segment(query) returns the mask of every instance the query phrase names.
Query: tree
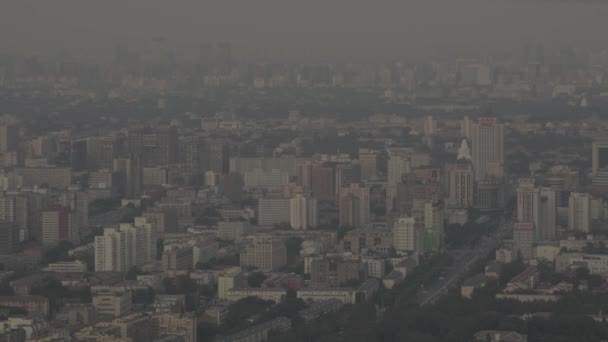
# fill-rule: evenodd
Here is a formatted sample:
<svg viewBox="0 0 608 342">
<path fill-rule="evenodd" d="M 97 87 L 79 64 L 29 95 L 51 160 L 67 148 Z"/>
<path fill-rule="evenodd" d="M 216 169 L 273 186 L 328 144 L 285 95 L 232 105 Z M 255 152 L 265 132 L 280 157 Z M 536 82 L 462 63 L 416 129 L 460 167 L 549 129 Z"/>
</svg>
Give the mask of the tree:
<svg viewBox="0 0 608 342">
<path fill-rule="evenodd" d="M 250 273 L 247 279 L 247 280 L 249 287 L 259 288 L 261 285 L 266 279 L 267 278 L 263 273 L 259 272 L 253 272 L 251 273 Z"/>
</svg>

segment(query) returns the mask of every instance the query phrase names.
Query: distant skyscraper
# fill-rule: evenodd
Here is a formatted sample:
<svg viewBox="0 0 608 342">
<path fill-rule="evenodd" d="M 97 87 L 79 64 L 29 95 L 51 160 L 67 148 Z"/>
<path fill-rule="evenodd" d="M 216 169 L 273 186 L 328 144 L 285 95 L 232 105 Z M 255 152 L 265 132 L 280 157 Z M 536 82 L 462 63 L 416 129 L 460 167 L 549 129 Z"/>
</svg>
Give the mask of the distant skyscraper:
<svg viewBox="0 0 608 342">
<path fill-rule="evenodd" d="M 359 149 L 359 162 L 361 170 L 361 181 L 377 180 L 377 176 L 378 152 L 373 150 L 367 149 Z"/>
<path fill-rule="evenodd" d="M 534 230 L 533 223 L 515 223 L 513 231 L 514 235 L 515 252 L 520 253 L 523 259 L 527 261 L 533 258 L 534 236 Z"/>
<path fill-rule="evenodd" d="M 220 140 L 209 140 L 205 142 L 204 150 L 205 160 L 203 164 L 204 171 L 212 171 L 222 175 L 227 173 L 229 169 L 229 158 L 230 156 L 228 147 L 226 143 Z"/>
<path fill-rule="evenodd" d="M 426 202 L 424 205 L 424 217 L 425 239 L 424 243 L 426 251 L 438 252 L 443 248 L 444 234 L 444 210 L 443 203 L 439 202 Z"/>
<path fill-rule="evenodd" d="M 105 228 L 103 236 L 96 236 L 94 241 L 95 263 L 95 272 L 127 272 L 132 266 L 142 266 L 156 259 L 156 247 L 157 239 L 155 229 L 143 218 L 136 218 L 134 224 L 122 224 L 117 228 Z"/>
<path fill-rule="evenodd" d="M 556 239 L 556 217 L 557 213 L 556 191 L 551 188 L 541 188 L 540 193 L 540 226 L 537 233 L 537 237 L 539 241 L 550 241 Z"/>
<path fill-rule="evenodd" d="M 14 223 L 5 221 L 0 221 L 0 255 L 8 255 L 16 253 L 18 251 L 20 239 L 20 230 L 18 226 Z"/>
<path fill-rule="evenodd" d="M 306 229 L 316 227 L 318 224 L 318 215 L 317 200 L 311 197 L 307 197 L 301 194 L 296 194 L 290 201 L 290 224 L 293 229 Z"/>
<path fill-rule="evenodd" d="M 521 178 L 519 181 L 519 186 L 517 189 L 517 222 L 522 223 L 532 223 L 536 231 L 540 226 L 541 210 L 540 205 L 541 201 L 540 196 L 540 189 L 535 187 L 535 180 L 532 178 Z"/>
<path fill-rule="evenodd" d="M 419 247 L 417 242 L 418 238 L 417 237 L 418 235 L 415 220 L 413 217 L 400 217 L 394 222 L 393 227 L 393 244 L 395 249 L 399 252 L 413 252 L 417 251 Z"/>
<path fill-rule="evenodd" d="M 312 191 L 314 196 L 320 200 L 335 200 L 335 180 L 334 169 L 328 166 L 324 166 L 320 164 L 317 164 L 312 167 Z"/>
<path fill-rule="evenodd" d="M 8 123 L 0 124 L 0 153 L 4 153 L 17 150 L 18 144 L 18 139 L 19 129 L 16 124 Z"/>
<path fill-rule="evenodd" d="M 483 180 L 487 178 L 502 178 L 504 175 L 504 129 L 502 124 L 498 124 L 496 118 L 480 118 L 477 123 L 472 125 L 471 137 L 473 153 L 472 154 L 472 159 L 475 170 L 475 175 L 477 180 Z"/>
<path fill-rule="evenodd" d="M 113 161 L 116 155 L 115 139 L 112 137 L 92 137 L 87 139 L 86 143 L 87 151 L 87 165 L 90 170 L 111 169 L 113 165 Z"/>
<path fill-rule="evenodd" d="M 448 182 L 448 206 L 456 208 L 471 208 L 474 204 L 474 172 L 472 164 L 468 161 L 462 161 L 457 163 L 449 164 L 446 166 Z"/>
<path fill-rule="evenodd" d="M 245 251 L 240 254 L 240 264 L 241 268 L 253 266 L 264 272 L 273 271 L 277 271 L 287 263 L 286 247 L 283 241 L 269 234 L 262 234 L 258 235 L 255 235 L 247 241 Z"/>
<path fill-rule="evenodd" d="M 590 228 L 591 212 L 591 197 L 589 194 L 581 193 L 571 193 L 569 199 L 569 230 L 588 232 Z"/>
<path fill-rule="evenodd" d="M 139 157 L 134 155 L 130 158 L 122 158 L 114 160 L 113 171 L 118 178 L 116 183 L 120 185 L 123 195 L 128 198 L 135 198 L 141 194 L 143 183 L 143 169 Z"/>
<path fill-rule="evenodd" d="M 598 136 L 594 137 L 592 145 L 592 181 L 594 186 L 608 187 L 608 136 Z"/>
<path fill-rule="evenodd" d="M 355 182 L 348 187 L 342 188 L 340 195 L 340 225 L 351 225 L 357 227 L 365 227 L 369 222 L 370 201 L 369 196 L 369 189 Z"/>
<path fill-rule="evenodd" d="M 76 244 L 79 242 L 79 232 L 75 226 L 70 208 L 60 207 L 42 211 L 41 216 L 42 242 L 45 247 L 52 247 L 57 245 L 61 241 L 70 241 Z"/>
</svg>

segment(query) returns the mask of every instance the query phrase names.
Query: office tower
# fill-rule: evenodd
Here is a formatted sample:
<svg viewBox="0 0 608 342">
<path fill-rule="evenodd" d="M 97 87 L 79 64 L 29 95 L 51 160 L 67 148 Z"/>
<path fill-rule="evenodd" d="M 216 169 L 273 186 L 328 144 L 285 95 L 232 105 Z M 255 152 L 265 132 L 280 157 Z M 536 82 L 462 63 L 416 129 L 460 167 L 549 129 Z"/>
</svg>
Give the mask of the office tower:
<svg viewBox="0 0 608 342">
<path fill-rule="evenodd" d="M 209 140 L 205 142 L 204 149 L 205 161 L 203 171 L 212 171 L 217 173 L 221 175 L 228 173 L 229 169 L 229 151 L 228 147 L 226 143 L 220 140 Z"/>
<path fill-rule="evenodd" d="M 89 170 L 111 169 L 113 167 L 113 163 L 116 153 L 115 138 L 110 136 L 101 136 L 99 137 L 92 137 L 87 139 L 87 162 Z"/>
<path fill-rule="evenodd" d="M 142 266 L 155 260 L 156 256 L 157 236 L 155 229 L 143 218 L 136 218 L 134 224 L 122 224 L 118 227 L 105 228 L 103 236 L 96 236 L 94 241 L 95 267 L 95 272 L 126 272 L 134 266 Z"/>
<path fill-rule="evenodd" d="M 590 228 L 591 213 L 590 209 L 591 203 L 591 197 L 589 194 L 581 193 L 571 193 L 569 199 L 569 205 L 568 226 L 569 230 L 572 230 L 588 232 Z"/>
<path fill-rule="evenodd" d="M 461 137 L 471 140 L 472 136 L 472 127 L 474 123 L 473 122 L 468 116 L 465 116 L 461 122 Z"/>
<path fill-rule="evenodd" d="M 57 207 L 59 208 L 46 209 L 41 212 L 41 216 L 42 242 L 45 247 L 53 247 L 62 241 L 70 241 L 76 245 L 79 241 L 79 232 L 74 221 L 73 216 L 70 209 L 66 207 Z"/>
<path fill-rule="evenodd" d="M 522 223 L 532 223 L 536 231 L 540 226 L 540 189 L 535 187 L 535 180 L 532 178 L 519 178 L 519 186 L 517 189 L 517 222 Z"/>
<path fill-rule="evenodd" d="M 5 221 L 0 221 L 0 255 L 8 255 L 16 253 L 18 251 L 20 239 L 20 230 L 16 223 Z"/>
<path fill-rule="evenodd" d="M 354 165 L 350 163 L 341 163 L 335 165 L 334 171 L 335 175 L 335 192 L 337 200 L 340 196 L 340 191 L 342 188 L 350 186 L 353 183 L 360 183 L 361 179 L 360 174 L 360 167 L 358 164 Z"/>
<path fill-rule="evenodd" d="M 377 173 L 378 156 L 378 152 L 370 149 L 359 149 L 359 163 L 361 170 L 361 180 L 364 181 L 376 180 L 378 176 Z"/>
<path fill-rule="evenodd" d="M 534 236 L 534 227 L 533 223 L 515 223 L 513 230 L 513 236 L 515 251 L 516 253 L 520 253 L 524 261 L 530 260 L 533 258 Z"/>
<path fill-rule="evenodd" d="M 335 200 L 335 181 L 334 168 L 320 164 L 315 164 L 312 168 L 312 190 L 313 194 L 317 199 L 322 200 Z"/>
<path fill-rule="evenodd" d="M 397 194 L 394 203 L 393 213 L 400 215 L 411 216 L 415 201 L 428 202 L 436 202 L 442 199 L 441 191 L 440 174 L 439 169 L 431 168 L 425 168 L 423 169 L 418 169 L 404 176 L 402 182 L 397 185 Z M 424 211 L 422 205 L 419 210 Z M 422 224 L 422 220 L 416 222 Z"/>
<path fill-rule="evenodd" d="M 485 180 L 481 180 L 477 182 L 475 200 L 475 208 L 482 210 L 493 210 L 504 207 L 504 184 L 502 180 L 494 179 L 487 179 Z"/>
<path fill-rule="evenodd" d="M 228 294 L 231 289 L 237 288 L 246 287 L 246 278 L 244 274 L 239 267 L 234 267 L 228 269 L 223 273 L 218 276 L 218 298 L 223 300 L 228 299 Z"/>
<path fill-rule="evenodd" d="M 592 182 L 594 186 L 599 187 L 608 187 L 608 136 L 597 136 L 593 138 L 592 147 Z"/>
<path fill-rule="evenodd" d="M 301 186 L 306 190 L 311 191 L 313 182 L 312 177 L 313 163 L 307 159 L 303 161 L 298 161 L 296 166 L 297 172 L 296 170 L 297 176 L 297 184 Z"/>
<path fill-rule="evenodd" d="M 474 173 L 473 166 L 468 160 L 446 165 L 448 196 L 448 206 L 455 208 L 467 209 L 473 207 L 474 203 Z"/>
<path fill-rule="evenodd" d="M 27 217 L 28 227 L 27 236 L 42 241 L 41 216 L 42 211 L 46 209 L 50 206 L 52 202 L 50 197 L 46 194 L 32 192 L 25 195 L 27 198 Z"/>
<path fill-rule="evenodd" d="M 218 224 L 217 238 L 223 240 L 234 241 L 239 242 L 246 236 L 250 234 L 252 230 L 251 225 L 249 221 L 219 221 Z"/>
<path fill-rule="evenodd" d="M 250 171 L 244 173 L 244 183 L 246 191 L 258 190 L 275 191 L 280 189 L 289 182 L 289 176 L 287 172 L 282 171 L 275 169 L 269 171 L 265 171 L 261 169 L 258 169 Z"/>
<path fill-rule="evenodd" d="M 477 123 L 472 125 L 471 139 L 473 152 L 472 159 L 475 171 L 476 180 L 484 180 L 488 178 L 502 178 L 504 175 L 504 128 L 502 124 L 498 124 L 496 118 L 480 118 Z"/>
<path fill-rule="evenodd" d="M 444 236 L 444 207 L 442 202 L 425 202 L 424 207 L 424 217 L 425 239 L 424 243 L 426 251 L 438 252 L 443 248 Z"/>
<path fill-rule="evenodd" d="M 83 139 L 83 140 L 72 140 L 71 155 L 70 159 L 71 161 L 71 169 L 74 171 L 83 171 L 87 169 L 88 160 L 87 151 L 87 141 Z"/>
<path fill-rule="evenodd" d="M 164 211 L 158 208 L 152 208 L 154 209 L 149 209 L 143 212 L 142 216 L 145 218 L 147 223 L 151 224 L 153 229 L 159 234 L 169 233 L 173 233 L 178 232 L 178 216 L 176 212 L 168 210 Z"/>
<path fill-rule="evenodd" d="M 262 234 L 254 236 L 247 241 L 245 251 L 240 254 L 240 264 L 241 268 L 254 267 L 264 272 L 277 271 L 287 264 L 287 257 L 285 244 L 282 240 L 272 236 L 271 234 Z"/>
<path fill-rule="evenodd" d="M 193 246 L 185 246 L 181 247 L 175 246 L 171 246 L 164 249 L 162 256 L 162 270 L 166 272 L 172 270 L 188 270 L 192 269 L 193 265 Z"/>
<path fill-rule="evenodd" d="M 269 226 L 278 224 L 289 223 L 291 218 L 290 215 L 290 199 L 284 198 L 260 198 L 258 201 L 258 209 L 257 216 L 259 225 L 267 225 Z"/>
<path fill-rule="evenodd" d="M 164 167 L 144 167 L 142 170 L 142 186 L 153 186 L 164 185 L 169 184 L 169 175 L 168 168 Z"/>
<path fill-rule="evenodd" d="M 5 194 L 0 197 L 0 221 L 3 221 L 13 223 L 17 226 L 20 232 L 18 237 L 22 240 L 28 239 L 29 217 L 28 198 L 24 195 L 9 195 Z"/>
<path fill-rule="evenodd" d="M 432 136 L 436 134 L 437 128 L 437 121 L 431 116 L 426 116 L 424 120 L 424 135 L 427 136 Z"/>
<path fill-rule="evenodd" d="M 417 229 L 415 221 L 413 217 L 400 217 L 393 223 L 393 246 L 397 252 L 415 252 L 419 250 L 418 240 L 417 236 L 419 235 Z"/>
<path fill-rule="evenodd" d="M 206 171 L 204 175 L 205 185 L 205 186 L 210 187 L 214 187 L 218 186 L 220 181 L 220 177 L 218 173 L 211 171 Z"/>
<path fill-rule="evenodd" d="M 229 199 L 233 203 L 240 203 L 243 197 L 244 189 L 244 183 L 242 177 L 239 173 L 234 173 L 232 172 L 228 174 L 221 177 L 218 190 L 219 194 Z M 214 172 L 213 170 L 208 172 Z"/>
<path fill-rule="evenodd" d="M 164 166 L 178 162 L 178 139 L 177 130 L 174 126 L 151 129 L 153 128 L 141 127 L 129 128 L 127 136 L 128 155 L 133 155 L 138 156 L 141 160 L 142 166 L 150 167 L 157 166 Z"/>
<path fill-rule="evenodd" d="M 402 183 L 404 176 L 410 172 L 410 164 L 409 160 L 405 157 L 400 155 L 391 155 L 388 161 L 388 171 L 387 186 L 386 193 L 387 197 L 386 201 L 387 213 L 388 214 L 392 212 L 395 205 L 395 201 L 397 196 L 397 189 L 399 184 Z"/>
<path fill-rule="evenodd" d="M 60 194 L 59 203 L 62 207 L 70 208 L 74 222 L 75 227 L 80 230 L 88 228 L 88 213 L 89 215 L 88 207 L 89 199 L 87 193 L 79 190 L 68 189 L 67 191 L 64 191 Z"/>
<path fill-rule="evenodd" d="M 123 196 L 129 198 L 136 198 L 141 194 L 143 179 L 143 169 L 140 158 L 134 155 L 130 158 L 124 158 L 114 159 L 113 166 L 113 170 L 116 178 L 113 181 Z"/>
<path fill-rule="evenodd" d="M 370 203 L 369 194 L 369 189 L 357 183 L 353 183 L 348 187 L 344 187 L 340 192 L 340 223 L 342 225 L 351 225 L 357 227 L 365 227 L 369 222 Z M 343 203 L 346 207 L 342 207 Z"/>
<path fill-rule="evenodd" d="M 0 153 L 4 153 L 13 151 L 17 150 L 18 144 L 18 140 L 19 128 L 16 124 L 10 123 L 4 123 L 0 125 Z"/>
<path fill-rule="evenodd" d="M 551 241 L 556 239 L 556 218 L 557 212 L 556 191 L 551 188 L 540 188 L 540 225 L 537 231 L 537 239 L 540 241 Z"/>
<path fill-rule="evenodd" d="M 31 168 L 19 168 L 15 169 L 16 175 L 21 176 L 23 185 L 33 187 L 38 185 L 39 186 L 44 184 L 50 187 L 59 189 L 68 187 L 71 183 L 72 172 L 70 168 L 60 167 L 33 167 Z"/>
<path fill-rule="evenodd" d="M 293 229 L 304 229 L 313 228 L 318 225 L 318 215 L 317 200 L 312 197 L 308 197 L 301 194 L 296 194 L 290 201 L 290 224 Z"/>
<path fill-rule="evenodd" d="M 205 144 L 204 138 L 200 136 L 180 136 L 178 143 L 179 164 L 183 166 L 187 173 L 193 176 L 201 176 L 204 172 Z"/>
</svg>

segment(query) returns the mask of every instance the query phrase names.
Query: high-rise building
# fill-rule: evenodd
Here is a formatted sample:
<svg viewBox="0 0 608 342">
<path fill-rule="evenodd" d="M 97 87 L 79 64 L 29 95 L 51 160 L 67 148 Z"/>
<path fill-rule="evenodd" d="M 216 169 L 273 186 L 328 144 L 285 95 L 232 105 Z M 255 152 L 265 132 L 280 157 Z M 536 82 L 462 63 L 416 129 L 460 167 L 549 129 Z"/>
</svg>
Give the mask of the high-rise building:
<svg viewBox="0 0 608 342">
<path fill-rule="evenodd" d="M 437 121 L 431 116 L 426 116 L 424 120 L 424 135 L 426 136 L 430 136 L 435 135 L 435 134 L 437 130 Z"/>
<path fill-rule="evenodd" d="M 572 230 L 588 232 L 590 228 L 591 212 L 591 197 L 589 194 L 581 193 L 571 193 L 569 199 L 569 213 L 568 217 L 569 221 L 568 229 Z"/>
<path fill-rule="evenodd" d="M 473 207 L 474 203 L 474 181 L 475 183 L 473 166 L 468 160 L 447 165 L 446 169 L 447 177 L 448 199 L 448 206 L 455 208 L 460 208 L 464 209 Z"/>
<path fill-rule="evenodd" d="M 88 207 L 89 199 L 87 193 L 79 190 L 80 189 L 69 189 L 60 193 L 60 205 L 63 207 L 70 208 L 74 222 L 75 227 L 79 230 L 88 228 L 88 213 L 89 215 Z"/>
<path fill-rule="evenodd" d="M 114 137 L 108 136 L 104 136 L 100 137 L 94 137 L 88 138 L 86 142 L 87 152 L 87 165 L 90 170 L 111 169 L 113 166 L 113 162 L 116 155 L 116 141 Z"/>
<path fill-rule="evenodd" d="M 192 269 L 193 265 L 193 246 L 185 246 L 181 247 L 175 246 L 170 246 L 165 248 L 162 255 L 162 267 L 163 271 L 176 270 L 188 270 Z"/>
<path fill-rule="evenodd" d="M 318 214 L 317 201 L 314 197 L 310 197 L 300 194 L 296 194 L 290 201 L 290 224 L 293 229 L 306 229 L 318 226 Z"/>
<path fill-rule="evenodd" d="M 17 125 L 12 123 L 4 123 L 0 125 L 0 153 L 4 153 L 14 151 L 16 151 L 18 147 L 18 138 L 19 130 Z"/>
<path fill-rule="evenodd" d="M 540 188 L 540 224 L 537 230 L 537 239 L 540 241 L 550 241 L 556 239 L 556 220 L 557 212 L 556 191 L 551 188 Z"/>
<path fill-rule="evenodd" d="M 523 260 L 527 261 L 533 258 L 534 236 L 534 223 L 515 223 L 513 230 L 513 236 L 515 251 L 516 253 L 520 253 Z"/>
<path fill-rule="evenodd" d="M 391 213 L 395 205 L 395 201 L 397 196 L 397 189 L 399 184 L 402 183 L 404 176 L 410 172 L 410 164 L 408 159 L 400 155 L 392 155 L 388 161 L 388 173 L 386 194 L 387 196 L 386 203 L 387 213 Z"/>
<path fill-rule="evenodd" d="M 517 222 L 522 223 L 532 223 L 535 230 L 540 228 L 541 210 L 540 206 L 541 202 L 540 193 L 540 189 L 535 186 L 535 180 L 532 178 L 519 178 L 519 186 L 517 189 Z"/>
<path fill-rule="evenodd" d="M 10 255 L 16 253 L 18 249 L 20 240 L 20 230 L 16 223 L 5 221 L 0 221 L 0 255 Z"/>
<path fill-rule="evenodd" d="M 608 136 L 597 136 L 593 138 L 592 149 L 592 181 L 594 186 L 608 187 Z"/>
<path fill-rule="evenodd" d="M 141 160 L 142 166 L 150 167 L 157 166 L 164 166 L 178 162 L 178 140 L 177 129 L 173 126 L 153 129 L 146 127 L 129 128 L 127 137 L 128 151 L 129 155 L 133 155 L 138 156 Z"/>
<path fill-rule="evenodd" d="M 359 163 L 361 170 L 361 180 L 364 181 L 376 180 L 378 176 L 377 173 L 378 156 L 378 152 L 370 149 L 359 149 Z"/>
<path fill-rule="evenodd" d="M 113 169 L 115 177 L 113 181 L 121 191 L 122 195 L 128 198 L 135 198 L 141 194 L 143 183 L 143 169 L 140 158 L 134 155 L 130 158 L 124 158 L 114 159 L 113 164 Z"/>
<path fill-rule="evenodd" d="M 320 200 L 335 200 L 335 181 L 334 168 L 320 164 L 315 164 L 312 168 L 312 191 L 314 196 Z"/>
<path fill-rule="evenodd" d="M 205 142 L 204 151 L 205 161 L 203 164 L 204 171 L 212 171 L 217 173 L 221 175 L 228 173 L 229 169 L 229 156 L 230 156 L 228 147 L 226 143 L 220 140 L 209 140 Z"/>
<path fill-rule="evenodd" d="M 503 125 L 498 123 L 496 118 L 480 118 L 477 123 L 473 123 L 471 133 L 472 151 L 472 159 L 475 171 L 476 180 L 483 180 L 487 178 L 502 178 L 504 175 L 504 130 Z"/>
<path fill-rule="evenodd" d="M 61 241 L 70 241 L 76 245 L 79 241 L 79 232 L 76 225 L 74 223 L 73 215 L 69 207 L 58 207 L 44 210 L 41 214 L 42 242 L 45 247 L 52 247 L 56 245 Z"/>
<path fill-rule="evenodd" d="M 29 218 L 28 197 L 23 195 L 5 195 L 0 196 L 0 221 L 10 222 L 16 224 L 20 232 L 19 236 L 22 241 L 28 238 Z"/>
<path fill-rule="evenodd" d="M 94 241 L 95 263 L 95 272 L 111 271 L 118 272 L 127 272 L 132 266 L 142 266 L 155 260 L 156 256 L 157 237 L 156 232 L 151 224 L 147 223 L 144 218 L 136 218 L 134 224 L 122 224 L 117 228 L 105 228 L 103 236 L 97 236 Z"/>
<path fill-rule="evenodd" d="M 400 217 L 394 222 L 393 227 L 393 244 L 396 251 L 401 252 L 416 252 L 420 247 L 417 242 L 418 240 L 418 234 L 416 225 L 415 221 L 413 217 Z"/>
<path fill-rule="evenodd" d="M 269 234 L 262 234 L 258 235 L 255 235 L 247 241 L 245 251 L 240 254 L 240 265 L 242 268 L 249 267 L 254 267 L 262 271 L 276 271 L 287 264 L 287 259 L 286 248 L 283 241 Z"/>
<path fill-rule="evenodd" d="M 438 252 L 443 248 L 444 236 L 444 208 L 442 202 L 425 202 L 424 207 L 424 220 L 425 238 L 424 243 L 426 251 Z"/>
<path fill-rule="evenodd" d="M 370 205 L 369 192 L 369 188 L 363 186 L 357 183 L 353 183 L 348 187 L 344 187 L 340 192 L 340 223 L 342 225 L 351 225 L 357 227 L 365 227 L 369 222 Z"/>
<path fill-rule="evenodd" d="M 289 223 L 291 218 L 290 215 L 290 199 L 286 198 L 260 198 L 258 201 L 258 209 L 257 216 L 259 225 L 266 225 L 270 226 L 276 224 Z"/>
<path fill-rule="evenodd" d="M 342 188 L 349 187 L 351 184 L 360 182 L 360 169 L 359 165 L 348 164 L 344 163 L 339 164 L 335 165 L 335 191 L 336 199 L 339 200 L 340 196 L 340 192 Z"/>
</svg>

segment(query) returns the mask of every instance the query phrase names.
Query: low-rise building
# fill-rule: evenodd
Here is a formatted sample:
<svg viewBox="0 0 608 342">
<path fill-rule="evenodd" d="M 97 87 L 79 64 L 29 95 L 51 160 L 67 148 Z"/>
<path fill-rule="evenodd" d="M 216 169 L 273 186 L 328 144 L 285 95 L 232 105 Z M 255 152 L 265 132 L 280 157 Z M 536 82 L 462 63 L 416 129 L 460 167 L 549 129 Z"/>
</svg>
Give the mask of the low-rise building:
<svg viewBox="0 0 608 342">
<path fill-rule="evenodd" d="M 282 302 L 285 298 L 287 294 L 286 290 L 282 288 L 234 288 L 229 290 L 227 299 L 231 301 L 237 301 L 249 297 L 256 297 L 260 299 L 271 301 L 278 303 Z"/>
<path fill-rule="evenodd" d="M 0 306 L 19 308 L 26 310 L 30 314 L 35 315 L 39 315 L 45 317 L 49 316 L 49 301 L 47 298 L 40 296 L 0 296 Z"/>
<path fill-rule="evenodd" d="M 304 288 L 297 291 L 297 297 L 305 301 L 323 301 L 331 299 L 336 299 L 340 301 L 345 304 L 356 304 L 356 291 L 351 288 Z"/>
<path fill-rule="evenodd" d="M 291 320 L 285 317 L 279 317 L 269 321 L 259 324 L 237 333 L 229 336 L 221 336 L 216 338 L 216 342 L 260 342 L 268 340 L 268 334 L 272 331 L 285 332 L 291 328 Z"/>
<path fill-rule="evenodd" d="M 473 294 L 476 289 L 482 288 L 486 286 L 487 278 L 485 274 L 481 273 L 466 279 L 461 286 L 461 296 L 468 299 L 472 298 Z"/>
</svg>

